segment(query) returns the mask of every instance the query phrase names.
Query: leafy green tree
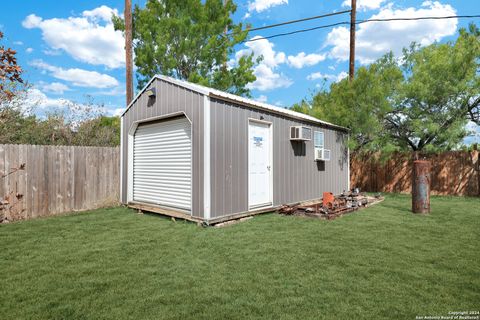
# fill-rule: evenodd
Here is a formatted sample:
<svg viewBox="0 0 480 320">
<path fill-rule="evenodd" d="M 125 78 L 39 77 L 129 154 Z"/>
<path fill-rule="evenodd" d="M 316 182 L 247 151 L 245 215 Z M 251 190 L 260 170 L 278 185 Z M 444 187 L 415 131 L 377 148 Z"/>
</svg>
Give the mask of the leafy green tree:
<svg viewBox="0 0 480 320">
<path fill-rule="evenodd" d="M 67 121 L 64 114 L 61 112 L 53 112 L 48 114 L 45 119 L 38 119 L 36 129 L 37 135 L 33 141 L 28 144 L 54 145 L 73 145 L 73 132 L 71 127 Z"/>
<path fill-rule="evenodd" d="M 359 68 L 353 81 L 344 80 L 331 85 L 330 90 L 322 90 L 312 97 L 312 101 L 298 104 L 293 109 L 307 111 L 313 115 L 351 128 L 352 146 L 357 150 L 379 150 L 384 151 L 407 150 L 423 152 L 447 150 L 457 146 L 467 134 L 465 126 L 469 120 L 480 123 L 478 117 L 480 101 L 480 33 L 476 25 L 471 25 L 468 31 L 462 28 L 456 41 L 422 47 L 415 44 L 404 50 L 403 55 L 400 59 L 395 59 L 391 53 L 368 66 Z"/>
<path fill-rule="evenodd" d="M 120 117 L 108 117 L 103 114 L 104 106 L 96 104 L 90 97 L 85 103 L 78 103 L 71 101 L 65 101 L 64 105 L 57 109 L 51 110 L 42 117 L 35 116 L 35 106 L 26 109 L 24 105 L 39 103 L 34 101 L 26 102 L 27 92 L 17 93 L 13 98 L 0 104 L 0 144 L 24 144 L 47 145 L 70 145 L 93 146 L 118 146 L 120 142 Z"/>
<path fill-rule="evenodd" d="M 384 116 L 393 109 L 389 99 L 393 96 L 399 85 L 402 75 L 392 54 L 388 54 L 367 67 L 360 67 L 356 72 L 355 80 L 350 83 L 347 78 L 331 85 L 328 91 L 325 87 L 313 96 L 311 101 L 304 101 L 292 107 L 296 111 L 307 113 L 324 120 L 350 128 L 350 149 L 355 150 L 377 150 L 380 146 L 387 149 L 384 126 Z"/>
<path fill-rule="evenodd" d="M 391 135 L 397 142 L 400 147 L 409 148 L 415 151 L 430 151 L 451 149 L 457 145 L 467 134 L 465 126 L 472 112 L 477 109 L 480 103 L 480 39 L 478 35 L 478 28 L 472 25 L 469 32 L 462 30 L 455 43 L 435 44 L 421 49 L 414 45 L 404 51 L 401 68 L 402 72 L 406 75 L 399 94 L 394 102 L 395 109 L 386 117 L 386 126 Z"/>
<path fill-rule="evenodd" d="M 74 132 L 73 144 L 77 145 L 112 146 L 116 146 L 120 145 L 120 117 L 115 117 L 102 116 L 82 122 Z"/>
<path fill-rule="evenodd" d="M 137 70 L 138 87 L 142 88 L 150 78 L 157 74 L 161 74 L 223 90 L 240 95 L 249 96 L 250 92 L 247 85 L 256 80 L 253 71 L 254 62 L 253 55 L 241 57 L 235 66 L 227 66 L 229 57 L 234 53 L 234 46 L 242 42 L 246 37 L 248 32 L 244 29 L 242 23 L 234 24 L 230 16 L 236 11 L 236 5 L 230 0 L 224 6 L 222 0 L 186 0 L 182 1 L 174 0 L 148 0 L 144 9 L 135 5 L 133 13 L 133 32 L 135 59 Z M 124 30 L 124 20 L 114 15 L 113 20 L 116 30 Z M 224 36 L 225 30 L 229 30 L 230 36 Z"/>
<path fill-rule="evenodd" d="M 29 144 L 36 140 L 38 136 L 36 133 L 38 119 L 33 115 L 26 115 L 21 110 L 14 108 L 2 108 L 0 111 L 0 144 Z"/>
</svg>

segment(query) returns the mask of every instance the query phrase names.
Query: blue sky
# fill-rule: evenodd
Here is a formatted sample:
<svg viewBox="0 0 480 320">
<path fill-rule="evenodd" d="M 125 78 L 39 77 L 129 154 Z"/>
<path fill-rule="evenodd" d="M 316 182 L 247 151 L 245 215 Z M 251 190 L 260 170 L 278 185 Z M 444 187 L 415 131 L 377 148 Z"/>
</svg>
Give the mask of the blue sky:
<svg viewBox="0 0 480 320">
<path fill-rule="evenodd" d="M 125 78 L 123 40 L 121 33 L 114 31 L 109 19 L 112 13 L 123 13 L 124 0 L 56 1 L 25 0 L 21 2 L 10 1 L 3 3 L 0 15 L 0 29 L 6 34 L 5 44 L 17 50 L 20 65 L 26 70 L 25 77 L 33 86 L 32 95 L 40 104 L 40 110 L 57 107 L 63 99 L 83 102 L 85 94 L 92 95 L 97 103 L 104 103 L 109 113 L 116 114 L 124 107 L 124 94 Z M 243 54 L 252 52 L 265 58 L 255 71 L 258 79 L 252 86 L 252 93 L 256 99 L 280 106 L 289 106 L 310 95 L 325 79 L 329 82 L 337 81 L 346 75 L 348 68 L 348 29 L 341 26 L 294 35 L 246 43 L 238 46 L 230 64 Z M 357 66 L 367 64 L 391 49 L 397 53 L 412 41 L 427 45 L 435 41 L 441 42 L 456 39 L 458 28 L 467 26 L 471 19 L 376 23 L 370 23 L 359 26 L 357 36 Z M 238 9 L 233 20 L 251 23 L 255 27 L 336 11 L 348 9 L 348 4 L 341 0 L 237 0 Z M 439 1 L 395 0 L 357 0 L 357 19 L 426 16 L 439 16 L 457 14 L 479 14 L 478 0 L 443 0 Z M 251 33 L 251 37 L 264 36 L 336 22 L 349 20 L 348 14 Z M 143 6 L 145 0 L 131 0 L 135 4 Z M 466 141 L 480 141 L 480 135 Z"/>
</svg>

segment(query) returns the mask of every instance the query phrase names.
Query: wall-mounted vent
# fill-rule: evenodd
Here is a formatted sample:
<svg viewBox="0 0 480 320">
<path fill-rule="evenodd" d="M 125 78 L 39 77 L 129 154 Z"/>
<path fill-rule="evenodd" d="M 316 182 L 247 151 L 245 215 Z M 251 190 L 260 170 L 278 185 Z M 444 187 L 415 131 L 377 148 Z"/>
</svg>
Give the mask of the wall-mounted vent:
<svg viewBox="0 0 480 320">
<path fill-rule="evenodd" d="M 315 148 L 315 160 L 318 161 L 330 161 L 330 159 L 331 151 L 327 149 L 323 148 Z"/>
<path fill-rule="evenodd" d="M 307 141 L 312 139 L 312 129 L 308 127 L 300 126 L 293 126 L 291 127 L 290 128 L 290 140 L 301 141 Z"/>
</svg>

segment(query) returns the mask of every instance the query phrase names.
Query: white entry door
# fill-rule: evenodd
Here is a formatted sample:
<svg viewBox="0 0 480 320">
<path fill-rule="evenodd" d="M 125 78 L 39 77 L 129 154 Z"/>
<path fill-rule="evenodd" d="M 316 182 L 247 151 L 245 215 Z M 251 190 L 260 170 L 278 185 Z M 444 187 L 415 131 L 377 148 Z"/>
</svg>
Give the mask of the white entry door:
<svg viewBox="0 0 480 320">
<path fill-rule="evenodd" d="M 249 209 L 272 205 L 272 157 L 271 155 L 272 147 L 271 124 L 253 121 L 249 121 L 248 140 L 248 180 Z"/>
</svg>

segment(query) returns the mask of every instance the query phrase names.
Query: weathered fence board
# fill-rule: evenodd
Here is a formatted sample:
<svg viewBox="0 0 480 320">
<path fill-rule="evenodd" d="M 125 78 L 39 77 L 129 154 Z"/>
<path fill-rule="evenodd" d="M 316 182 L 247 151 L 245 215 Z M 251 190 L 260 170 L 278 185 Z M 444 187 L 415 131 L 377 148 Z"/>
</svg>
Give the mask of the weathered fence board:
<svg viewBox="0 0 480 320">
<path fill-rule="evenodd" d="M 425 157 L 432 162 L 431 180 L 431 193 L 439 195 L 447 195 L 480 196 L 480 168 L 479 151 L 463 152 L 465 151 L 453 151 L 442 153 L 429 155 Z M 351 186 L 360 188 L 365 191 L 378 192 L 388 192 L 411 193 L 412 154 L 396 154 L 384 163 L 372 155 L 360 156 L 352 156 L 351 163 Z"/>
<path fill-rule="evenodd" d="M 11 145 L 0 145 L 0 176 L 8 175 L 0 179 L 0 201 L 10 194 L 22 196 L 12 210 L 4 210 L 3 214 L 10 220 L 28 219 L 38 217 L 54 215 L 68 212 L 91 209 L 117 204 L 119 197 L 119 148 L 61 146 Z M 9 175 L 7 174 L 18 167 L 25 162 L 25 170 L 21 170 Z"/>
</svg>

